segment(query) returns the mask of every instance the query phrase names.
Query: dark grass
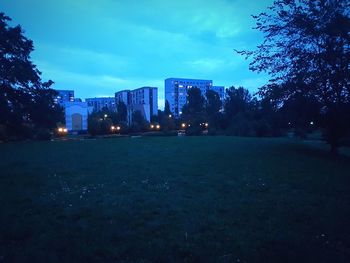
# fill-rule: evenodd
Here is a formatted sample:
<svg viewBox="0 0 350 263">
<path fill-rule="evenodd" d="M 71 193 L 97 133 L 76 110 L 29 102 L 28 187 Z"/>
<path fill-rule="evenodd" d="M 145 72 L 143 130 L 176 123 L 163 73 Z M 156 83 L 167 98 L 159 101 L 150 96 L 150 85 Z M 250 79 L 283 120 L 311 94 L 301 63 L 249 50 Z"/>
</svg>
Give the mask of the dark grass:
<svg viewBox="0 0 350 263">
<path fill-rule="evenodd" d="M 335 159 L 329 156 L 326 147 L 317 142 L 300 142 L 284 139 L 268 139 L 221 137 L 154 137 L 150 138 L 128 138 L 73 141 L 12 143 L 0 145 L 0 198 L 1 205 L 0 224 L 0 262 L 350 262 L 350 158 L 345 156 Z"/>
</svg>

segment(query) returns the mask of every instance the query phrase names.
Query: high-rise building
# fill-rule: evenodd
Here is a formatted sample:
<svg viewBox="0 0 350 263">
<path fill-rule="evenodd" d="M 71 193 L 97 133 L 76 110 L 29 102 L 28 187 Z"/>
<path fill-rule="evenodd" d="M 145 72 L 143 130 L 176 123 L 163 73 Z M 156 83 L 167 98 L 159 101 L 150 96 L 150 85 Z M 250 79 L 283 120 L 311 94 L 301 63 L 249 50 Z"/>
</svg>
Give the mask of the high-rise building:
<svg viewBox="0 0 350 263">
<path fill-rule="evenodd" d="M 93 108 L 93 111 L 100 111 L 104 108 L 106 108 L 111 111 L 116 111 L 116 107 L 115 98 L 113 97 L 101 97 L 97 98 L 88 98 L 84 100 L 86 101 L 88 106 Z"/>
<path fill-rule="evenodd" d="M 121 100 L 127 107 L 128 115 L 127 117 L 129 125 L 132 121 L 132 113 L 139 110 L 145 119 L 149 122 L 151 121 L 151 117 L 158 114 L 158 96 L 156 87 L 143 87 L 133 90 L 126 90 L 120 91 L 115 93 L 115 101 L 117 105 Z"/>
<path fill-rule="evenodd" d="M 62 105 L 66 102 L 73 102 L 74 100 L 74 90 L 55 90 L 59 93 L 58 94 L 55 99 L 54 98 L 55 103 Z"/>
<path fill-rule="evenodd" d="M 221 100 L 224 100 L 225 94 L 225 90 L 223 86 L 213 86 L 213 81 L 211 80 L 192 79 L 178 78 L 169 78 L 165 80 L 165 98 L 168 102 L 171 111 L 175 117 L 179 117 L 182 113 L 182 108 L 187 102 L 187 91 L 191 88 L 195 87 L 201 89 L 201 94 L 205 97 L 207 90 L 212 90 L 216 91 L 219 95 Z"/>
</svg>

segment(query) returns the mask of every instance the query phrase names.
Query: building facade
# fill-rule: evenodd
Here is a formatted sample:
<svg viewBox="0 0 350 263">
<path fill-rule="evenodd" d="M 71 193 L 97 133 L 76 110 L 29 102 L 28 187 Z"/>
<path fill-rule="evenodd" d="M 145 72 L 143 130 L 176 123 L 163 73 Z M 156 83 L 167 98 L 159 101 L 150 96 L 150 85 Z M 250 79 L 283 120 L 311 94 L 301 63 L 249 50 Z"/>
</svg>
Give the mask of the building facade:
<svg viewBox="0 0 350 263">
<path fill-rule="evenodd" d="M 112 111 L 116 111 L 116 101 L 114 97 L 100 97 L 98 98 L 89 98 L 85 99 L 85 101 L 89 107 L 92 107 L 93 111 L 101 111 L 104 107 L 108 108 L 108 110 Z"/>
<path fill-rule="evenodd" d="M 86 102 L 65 102 L 64 105 L 65 115 L 66 127 L 68 131 L 68 132 L 72 132 L 85 131 L 88 129 L 88 106 Z"/>
<path fill-rule="evenodd" d="M 219 95 L 221 100 L 223 101 L 225 97 L 225 90 L 224 86 L 213 86 L 213 81 L 211 80 L 192 79 L 180 78 L 169 78 L 165 80 L 165 98 L 168 102 L 170 107 L 170 111 L 172 112 L 175 117 L 179 117 L 182 113 L 182 108 L 187 102 L 187 91 L 194 87 L 201 89 L 201 94 L 205 97 L 207 90 L 212 90 L 216 91 Z"/>
<path fill-rule="evenodd" d="M 127 118 L 129 125 L 132 121 L 132 116 L 133 112 L 137 111 L 137 110 L 141 112 L 142 116 L 149 122 L 151 121 L 151 117 L 158 114 L 158 89 L 155 87 L 143 87 L 133 90 L 126 90 L 120 91 L 115 93 L 115 103 L 123 102 L 127 107 Z"/>
<path fill-rule="evenodd" d="M 55 99 L 54 98 L 55 103 L 62 105 L 67 102 L 73 102 L 75 100 L 74 97 L 74 90 L 55 90 L 59 93 L 58 94 Z"/>
</svg>

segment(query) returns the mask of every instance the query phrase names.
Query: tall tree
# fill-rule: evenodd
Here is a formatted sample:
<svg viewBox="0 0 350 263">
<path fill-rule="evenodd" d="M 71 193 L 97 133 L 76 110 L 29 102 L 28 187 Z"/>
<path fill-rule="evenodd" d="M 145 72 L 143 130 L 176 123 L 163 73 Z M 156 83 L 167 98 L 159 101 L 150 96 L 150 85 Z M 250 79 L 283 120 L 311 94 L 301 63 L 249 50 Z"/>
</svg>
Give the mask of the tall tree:
<svg viewBox="0 0 350 263">
<path fill-rule="evenodd" d="M 167 115 L 171 114 L 170 106 L 168 100 L 165 100 L 164 114 Z"/>
<path fill-rule="evenodd" d="M 339 141 L 349 130 L 350 116 L 350 68 L 349 64 L 350 60 L 350 2 L 341 0 L 278 0 L 265 12 L 253 17 L 256 21 L 256 29 L 262 32 L 264 36 L 264 40 L 255 51 L 237 51 L 251 60 L 250 69 L 257 72 L 266 71 L 271 77 L 270 82 L 260 89 L 260 94 L 264 97 L 268 97 L 275 93 L 283 102 L 297 93 L 317 99 L 321 106 L 324 119 L 324 127 L 327 131 L 327 140 L 331 147 L 332 152 L 336 154 Z"/>
<path fill-rule="evenodd" d="M 204 109 L 204 98 L 201 93 L 201 91 L 200 89 L 196 87 L 191 87 L 187 92 L 187 102 L 183 108 L 182 112 L 186 115 L 187 114 L 195 114 L 202 113 Z"/>
<path fill-rule="evenodd" d="M 126 122 L 127 120 L 127 107 L 123 101 L 119 101 L 117 104 L 117 110 L 118 120 L 121 122 Z"/>
<path fill-rule="evenodd" d="M 196 87 L 193 87 L 187 90 L 187 102 L 184 106 L 182 110 L 182 118 L 188 125 L 186 131 L 187 135 L 200 135 L 202 132 L 202 128 L 201 124 L 206 121 L 205 111 L 204 104 L 205 101 L 200 89 Z"/>
<path fill-rule="evenodd" d="M 29 136 L 23 132 L 30 130 L 33 131 L 40 129 L 50 129 L 55 127 L 57 121 L 61 121 L 63 115 L 62 110 L 58 105 L 54 104 L 54 97 L 57 93 L 50 88 L 52 81 L 46 82 L 42 82 L 40 77 L 41 73 L 32 62 L 29 54 L 34 50 L 32 41 L 26 38 L 23 34 L 22 28 L 19 25 L 14 27 L 9 26 L 7 22 L 12 20 L 3 13 L 0 13 L 0 126 L 4 127 L 10 136 Z"/>
<path fill-rule="evenodd" d="M 249 109 L 252 101 L 252 97 L 248 90 L 243 88 L 243 87 L 236 88 L 233 86 L 228 89 L 227 90 L 227 96 L 224 107 L 225 109 L 225 115 L 226 115 L 228 119 L 232 119 L 236 114 L 241 113 L 245 114 L 244 113 L 248 112 Z"/>
<path fill-rule="evenodd" d="M 206 95 L 205 108 L 209 124 L 210 129 L 213 130 L 212 128 L 217 128 L 220 126 L 220 122 L 222 119 L 222 113 L 220 112 L 222 108 L 222 102 L 218 93 L 212 90 L 207 90 Z"/>
</svg>

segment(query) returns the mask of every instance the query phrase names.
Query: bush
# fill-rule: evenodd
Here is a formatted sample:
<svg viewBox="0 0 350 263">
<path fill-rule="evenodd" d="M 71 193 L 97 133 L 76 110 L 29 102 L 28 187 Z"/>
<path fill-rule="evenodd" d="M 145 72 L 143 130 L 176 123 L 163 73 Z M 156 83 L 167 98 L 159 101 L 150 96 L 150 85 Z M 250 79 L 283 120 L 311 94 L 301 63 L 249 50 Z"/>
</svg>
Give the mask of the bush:
<svg viewBox="0 0 350 263">
<path fill-rule="evenodd" d="M 192 125 L 186 129 L 186 135 L 189 136 L 195 136 L 202 135 L 202 127 L 198 125 Z"/>
<path fill-rule="evenodd" d="M 49 131 L 51 130 L 45 129 L 39 129 L 35 131 L 34 139 L 39 140 L 50 140 L 52 136 L 51 132 Z"/>
<path fill-rule="evenodd" d="M 8 139 L 8 137 L 6 127 L 5 125 L 0 125 L 0 141 L 7 141 Z"/>
<path fill-rule="evenodd" d="M 255 136 L 254 121 L 250 120 L 244 116 L 240 114 L 237 114 L 231 122 L 230 126 L 226 129 L 226 135 L 243 136 Z"/>
</svg>

